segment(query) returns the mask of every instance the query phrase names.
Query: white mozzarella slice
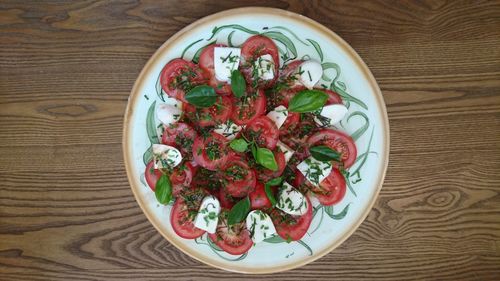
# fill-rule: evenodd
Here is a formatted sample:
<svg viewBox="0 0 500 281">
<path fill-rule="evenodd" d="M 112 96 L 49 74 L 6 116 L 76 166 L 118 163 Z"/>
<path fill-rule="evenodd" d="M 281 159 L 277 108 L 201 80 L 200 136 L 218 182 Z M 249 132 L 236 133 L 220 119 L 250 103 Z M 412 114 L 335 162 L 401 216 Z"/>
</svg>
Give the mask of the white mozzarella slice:
<svg viewBox="0 0 500 281">
<path fill-rule="evenodd" d="M 299 80 L 306 88 L 311 89 L 318 83 L 321 78 L 323 74 L 323 70 L 321 64 L 318 62 L 314 60 L 307 60 L 302 63 L 298 68 Z"/>
<path fill-rule="evenodd" d="M 236 124 L 231 121 L 226 121 L 228 122 L 219 125 L 215 127 L 214 132 L 215 132 L 225 137 L 229 140 L 233 140 L 236 136 L 243 128 L 243 127 Z"/>
<path fill-rule="evenodd" d="M 288 146 L 282 142 L 280 141 L 278 141 L 277 145 L 279 148 L 284 154 L 285 160 L 287 164 L 288 162 L 295 152 L 294 150 L 293 150 Z"/>
<path fill-rule="evenodd" d="M 258 77 L 263 80 L 272 80 L 274 77 L 274 71 L 275 63 L 271 55 L 267 54 L 266 54 L 257 58 L 255 62 L 254 61 L 254 66 L 257 72 Z"/>
<path fill-rule="evenodd" d="M 194 226 L 198 228 L 206 231 L 213 234 L 216 230 L 218 221 L 218 217 L 221 209 L 218 199 L 213 196 L 209 195 L 203 199 L 199 210 L 194 221 Z"/>
<path fill-rule="evenodd" d="M 169 104 L 164 103 L 157 106 L 157 117 L 163 125 L 168 125 L 177 122 L 180 118 L 182 113 L 182 109 L 178 106 L 177 105 Z"/>
<path fill-rule="evenodd" d="M 282 105 L 280 105 L 268 113 L 267 116 L 268 117 L 275 123 L 278 128 L 278 129 L 283 125 L 286 120 L 288 116 L 288 112 L 286 107 Z"/>
<path fill-rule="evenodd" d="M 312 157 L 310 157 L 301 162 L 298 166 L 297 164 L 297 169 L 303 174 L 306 179 L 314 185 L 317 186 L 330 174 L 332 170 L 332 166 L 330 162 L 325 162 L 316 160 Z"/>
<path fill-rule="evenodd" d="M 303 194 L 301 193 L 291 185 L 286 182 L 284 182 L 282 187 L 279 191 L 279 195 L 278 200 L 276 207 L 286 213 L 293 215 L 302 215 L 306 213 L 308 208 L 308 204 L 307 200 Z"/>
<path fill-rule="evenodd" d="M 171 146 L 160 144 L 153 144 L 152 149 L 154 160 L 154 169 L 167 168 L 171 168 L 175 167 L 180 164 L 182 160 L 182 156 L 180 152 L 177 148 Z"/>
<path fill-rule="evenodd" d="M 241 49 L 237 48 L 225 47 L 214 47 L 214 63 L 215 75 L 217 80 L 230 83 L 230 79 L 232 71 L 238 68 L 240 61 Z"/>
<path fill-rule="evenodd" d="M 260 210 L 254 210 L 247 215 L 246 222 L 247 229 L 250 231 L 253 242 L 256 243 L 262 242 L 263 240 L 272 236 L 276 234 L 276 230 L 272 221 L 269 215 Z"/>
<path fill-rule="evenodd" d="M 331 104 L 333 105 L 328 105 L 323 107 L 319 115 L 315 116 L 314 119 L 317 124 L 321 126 L 327 126 L 327 127 L 336 125 L 338 123 L 347 115 L 348 109 L 342 104 Z"/>
</svg>

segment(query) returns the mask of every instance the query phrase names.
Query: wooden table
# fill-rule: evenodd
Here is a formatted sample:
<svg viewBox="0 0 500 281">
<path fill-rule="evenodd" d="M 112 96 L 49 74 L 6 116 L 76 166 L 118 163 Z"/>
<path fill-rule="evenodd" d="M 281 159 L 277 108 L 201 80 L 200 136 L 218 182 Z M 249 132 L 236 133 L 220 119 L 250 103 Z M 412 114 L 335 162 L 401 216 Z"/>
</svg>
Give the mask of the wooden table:
<svg viewBox="0 0 500 281">
<path fill-rule="evenodd" d="M 131 87 L 146 61 L 167 38 L 188 24 L 204 16 L 242 4 L 217 1 L 1 1 L 0 9 L 0 280 L 113 280 L 134 279 L 161 280 L 182 279 L 217 280 L 235 278 L 254 280 L 256 276 L 244 276 L 211 268 L 186 256 L 164 240 L 146 219 L 133 196 L 126 178 L 121 149 L 122 119 Z M 340 247 L 314 263 L 292 271 L 271 275 L 275 280 L 411 280 L 499 280 L 500 271 L 500 1 L 422 1 L 410 2 L 388 1 L 317 1 L 305 4 L 300 1 L 252 1 L 243 1 L 249 5 L 267 5 L 297 12 L 316 20 L 335 31 L 356 49 L 371 69 L 381 88 L 388 108 L 391 131 L 390 163 L 385 183 L 376 205 L 360 228 Z"/>
</svg>

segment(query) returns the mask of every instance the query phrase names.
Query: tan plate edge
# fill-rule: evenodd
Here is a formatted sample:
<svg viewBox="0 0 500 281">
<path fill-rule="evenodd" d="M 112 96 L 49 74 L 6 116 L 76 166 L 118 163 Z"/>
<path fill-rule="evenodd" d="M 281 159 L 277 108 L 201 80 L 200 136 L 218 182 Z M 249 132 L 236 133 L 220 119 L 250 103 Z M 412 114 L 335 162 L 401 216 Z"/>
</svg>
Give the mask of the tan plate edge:
<svg viewBox="0 0 500 281">
<path fill-rule="evenodd" d="M 341 38 L 331 30 L 313 20 L 301 15 L 288 11 L 274 8 L 254 7 L 248 7 L 228 10 L 207 16 L 196 21 L 185 27 L 175 34 L 162 44 L 145 65 L 134 84 L 126 109 L 123 127 L 123 132 L 122 147 L 124 155 L 124 160 L 128 179 L 137 202 L 148 219 L 162 236 L 173 245 L 191 257 L 199 261 L 220 269 L 241 273 L 257 274 L 274 273 L 288 270 L 296 268 L 317 260 L 333 250 L 346 240 L 359 226 L 365 219 L 373 207 L 383 184 L 388 165 L 389 152 L 390 146 L 388 117 L 383 97 L 373 75 L 357 53 Z M 138 188 L 135 183 L 140 182 L 132 169 L 132 163 L 133 155 L 131 154 L 130 131 L 127 125 L 130 122 L 134 106 L 141 95 L 137 92 L 144 80 L 144 76 L 152 65 L 159 55 L 165 51 L 171 43 L 187 35 L 188 31 L 204 24 L 222 17 L 232 16 L 236 14 L 265 14 L 285 17 L 298 20 L 301 24 L 305 24 L 314 29 L 338 43 L 345 52 L 350 55 L 353 61 L 369 82 L 372 89 L 376 94 L 376 98 L 377 104 L 382 111 L 383 128 L 385 140 L 384 142 L 385 152 L 382 159 L 384 167 L 378 178 L 378 186 L 376 192 L 361 217 L 350 230 L 345 233 L 342 237 L 323 250 L 311 256 L 300 261 L 283 266 L 270 267 L 266 268 L 257 268 L 250 270 L 246 267 L 242 267 L 236 265 L 229 267 L 215 259 L 207 260 L 197 256 L 197 252 L 178 243 L 160 230 L 159 226 L 161 222 L 156 221 L 154 217 L 145 211 L 145 204 L 140 197 L 136 189 Z"/>
</svg>

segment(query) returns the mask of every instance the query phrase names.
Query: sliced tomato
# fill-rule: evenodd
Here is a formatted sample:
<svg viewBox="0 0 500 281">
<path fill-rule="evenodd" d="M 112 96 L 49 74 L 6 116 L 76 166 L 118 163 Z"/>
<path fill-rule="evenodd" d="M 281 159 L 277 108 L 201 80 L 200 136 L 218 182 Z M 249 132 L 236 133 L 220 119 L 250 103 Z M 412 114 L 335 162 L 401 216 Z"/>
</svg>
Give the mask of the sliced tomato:
<svg viewBox="0 0 500 281">
<path fill-rule="evenodd" d="M 264 184 L 257 182 L 256 187 L 255 185 L 255 190 L 250 193 L 249 196 L 251 204 L 251 209 L 264 209 L 273 207 L 269 199 L 266 194 Z"/>
<path fill-rule="evenodd" d="M 331 173 L 320 183 L 319 187 L 315 187 L 312 191 L 318 199 L 320 203 L 326 206 L 333 205 L 341 201 L 344 197 L 346 193 L 346 182 L 344 177 L 338 169 L 333 169 Z"/>
<path fill-rule="evenodd" d="M 240 68 L 248 84 L 253 88 L 269 88 L 273 86 L 278 76 L 279 64 L 280 66 L 278 49 L 276 45 L 270 38 L 260 35 L 256 35 L 247 39 L 243 44 L 241 50 L 242 62 Z M 273 58 L 274 64 L 274 79 L 270 80 L 264 80 L 254 77 L 254 62 L 261 56 L 262 56 L 268 54 Z"/>
<path fill-rule="evenodd" d="M 232 102 L 229 97 L 221 96 L 213 106 L 204 108 L 200 108 L 190 104 L 185 104 L 184 109 L 185 116 L 195 124 L 197 124 L 202 127 L 213 126 L 219 124 L 225 123 L 228 119 L 231 114 L 232 110 Z"/>
<path fill-rule="evenodd" d="M 285 157 L 284 153 L 280 151 L 274 151 L 274 157 L 276 161 L 278 166 L 278 170 L 277 171 L 273 171 L 268 169 L 263 169 L 261 173 L 264 177 L 262 177 L 262 179 L 267 180 L 281 176 L 284 171 L 286 166 Z"/>
<path fill-rule="evenodd" d="M 307 212 L 301 216 L 295 216 L 287 214 L 280 210 L 275 208 L 269 213 L 275 226 L 277 232 L 279 236 L 286 240 L 294 241 L 299 240 L 305 235 L 311 223 L 312 219 L 312 205 L 308 197 L 306 197 L 308 206 Z"/>
<path fill-rule="evenodd" d="M 181 122 L 177 122 L 166 126 L 162 138 L 162 143 L 168 145 L 173 146 L 179 149 L 184 157 L 191 158 L 192 152 L 192 148 L 193 142 L 197 135 L 196 131 L 189 125 Z"/>
<path fill-rule="evenodd" d="M 154 160 L 152 160 L 146 165 L 145 172 L 145 178 L 148 185 L 151 189 L 151 190 L 155 191 L 155 187 L 157 182 L 161 176 L 163 174 L 158 169 L 154 169 Z"/>
<path fill-rule="evenodd" d="M 280 130 L 280 139 L 287 145 L 295 151 L 292 159 L 302 160 L 309 156 L 308 145 L 307 141 L 309 136 L 314 133 L 317 129 L 317 125 L 312 121 L 308 120 L 301 121 L 295 126 L 284 127 L 283 130 Z"/>
<path fill-rule="evenodd" d="M 322 129 L 313 135 L 309 137 L 307 141 L 310 146 L 323 145 L 327 146 L 341 154 L 341 160 L 343 163 L 344 168 L 349 168 L 355 163 L 357 155 L 357 151 L 355 143 L 353 139 L 348 135 L 342 132 L 336 130 L 330 129 Z"/>
<path fill-rule="evenodd" d="M 220 188 L 218 193 L 217 196 L 220 202 L 221 208 L 230 209 L 240 200 L 242 199 L 238 198 L 235 198 L 229 195 L 224 189 L 225 188 Z"/>
<path fill-rule="evenodd" d="M 216 170 L 219 168 L 224 166 L 229 156 L 228 140 L 223 136 L 212 131 L 209 135 L 205 136 L 197 136 L 193 144 L 193 158 L 196 163 L 201 166 L 209 170 Z"/>
<path fill-rule="evenodd" d="M 204 48 L 200 54 L 199 61 L 199 65 L 210 75 L 209 85 L 213 87 L 217 93 L 223 95 L 227 95 L 232 94 L 231 86 L 228 83 L 217 80 L 215 75 L 214 62 L 214 47 L 227 47 L 223 44 L 213 44 Z"/>
<path fill-rule="evenodd" d="M 170 180 L 173 188 L 173 192 L 172 192 L 174 196 L 178 196 L 183 191 L 189 189 L 195 172 L 195 168 L 188 162 L 186 162 L 174 168 L 170 175 Z"/>
<path fill-rule="evenodd" d="M 200 67 L 193 63 L 182 59 L 177 58 L 166 64 L 162 70 L 160 77 L 160 83 L 162 88 L 168 95 L 181 101 L 186 102 L 184 97 L 185 93 L 194 87 L 194 86 L 206 83 L 207 75 Z"/>
<path fill-rule="evenodd" d="M 269 117 L 265 116 L 260 116 L 247 126 L 245 130 L 247 138 L 255 140 L 259 147 L 266 147 L 272 150 L 275 148 L 279 139 L 279 131 L 276 125 Z"/>
<path fill-rule="evenodd" d="M 253 244 L 253 242 L 251 239 L 250 234 L 246 227 L 245 222 L 242 222 L 234 225 L 228 226 L 227 221 L 228 210 L 223 210 L 219 216 L 219 220 L 217 228 L 215 234 L 208 234 L 208 237 L 218 246 L 223 250 L 228 253 L 234 255 L 240 255 L 245 253 L 249 251 Z"/>
<path fill-rule="evenodd" d="M 225 180 L 225 189 L 230 196 L 234 197 L 244 197 L 255 188 L 256 180 L 256 174 L 254 170 L 249 167 L 247 161 L 238 156 L 234 156 L 229 158 L 226 164 L 222 169 L 222 174 Z"/>
<path fill-rule="evenodd" d="M 300 114 L 298 113 L 292 112 L 288 112 L 288 115 L 283 124 L 279 130 L 280 132 L 280 137 L 281 135 L 285 135 L 289 132 L 292 131 L 299 125 L 300 121 Z"/>
<path fill-rule="evenodd" d="M 319 88 L 315 90 L 319 90 L 323 91 L 328 94 L 328 98 L 326 104 L 326 105 L 335 104 L 342 104 L 342 99 L 339 94 L 333 91 L 326 89 Z"/>
<path fill-rule="evenodd" d="M 187 203 L 185 199 L 181 197 L 176 200 L 172 208 L 171 212 L 170 221 L 173 229 L 177 235 L 183 238 L 188 239 L 194 239 L 199 237 L 203 235 L 205 231 L 195 227 L 194 224 L 195 215 L 198 209 L 193 207 L 193 204 Z M 201 202 L 202 198 L 199 198 L 198 208 Z"/>
<path fill-rule="evenodd" d="M 247 92 L 247 95 L 239 99 L 235 98 L 233 102 L 234 103 L 234 107 L 231 118 L 235 124 L 239 125 L 246 125 L 265 113 L 266 109 L 266 98 L 262 90 L 258 90 L 254 93 Z"/>
</svg>

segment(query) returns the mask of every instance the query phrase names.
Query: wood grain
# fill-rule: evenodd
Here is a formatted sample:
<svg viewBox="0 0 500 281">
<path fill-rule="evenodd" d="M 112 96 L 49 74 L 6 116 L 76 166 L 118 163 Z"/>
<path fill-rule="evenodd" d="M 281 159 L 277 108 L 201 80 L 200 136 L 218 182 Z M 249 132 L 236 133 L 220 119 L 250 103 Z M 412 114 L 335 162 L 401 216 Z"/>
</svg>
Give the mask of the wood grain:
<svg viewBox="0 0 500 281">
<path fill-rule="evenodd" d="M 168 37 L 195 20 L 216 12 L 245 5 L 278 7 L 299 13 L 316 20 L 335 31 L 355 48 L 371 69 L 379 83 L 388 107 L 391 131 L 390 163 L 385 183 L 376 205 L 360 228 L 340 247 L 316 262 L 292 271 L 258 277 L 282 280 L 499 280 L 500 269 L 500 1 L 245 1 L 90 1 L 1 1 L 0 6 L 0 260 L 0 280 L 162 280 L 166 279 L 201 280 L 241 279 L 253 281 L 256 277 L 224 272 L 204 265 L 188 257 L 164 240 L 149 223 L 135 201 L 126 179 L 121 150 L 122 121 L 130 89 L 147 59 Z"/>
</svg>

